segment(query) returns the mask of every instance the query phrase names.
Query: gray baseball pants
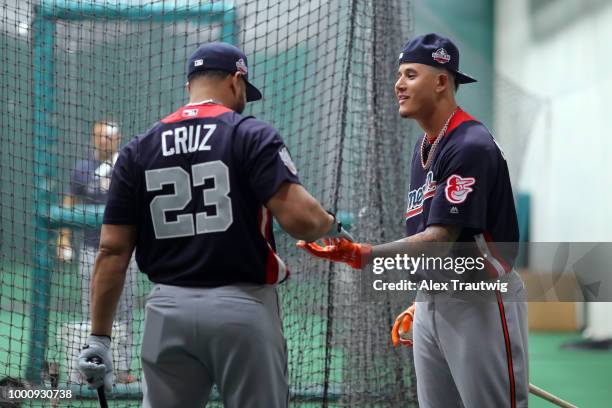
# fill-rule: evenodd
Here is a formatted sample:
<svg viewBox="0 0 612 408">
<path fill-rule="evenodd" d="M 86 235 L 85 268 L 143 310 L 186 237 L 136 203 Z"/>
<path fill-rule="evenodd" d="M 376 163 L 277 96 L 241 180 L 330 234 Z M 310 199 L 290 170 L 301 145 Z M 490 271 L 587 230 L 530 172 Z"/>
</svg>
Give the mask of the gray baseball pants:
<svg viewBox="0 0 612 408">
<path fill-rule="evenodd" d="M 527 306 L 524 300 L 525 292 L 523 282 L 515 271 L 507 275 L 508 293 L 490 292 L 488 299 L 461 298 L 451 297 L 446 293 L 433 293 L 422 291 L 418 292 L 414 326 L 414 361 L 416 370 L 418 401 L 421 408 L 475 407 L 528 407 L 528 387 Z"/>
<path fill-rule="evenodd" d="M 190 288 L 156 284 L 148 297 L 141 355 L 144 374 L 143 391 L 144 396 L 143 407 L 180 408 L 202 407 L 208 402 L 213 384 L 217 385 L 221 397 L 226 408 L 284 408 L 288 406 L 287 356 L 285 339 L 283 335 L 277 294 L 274 286 L 243 284 L 209 288 Z"/>
</svg>

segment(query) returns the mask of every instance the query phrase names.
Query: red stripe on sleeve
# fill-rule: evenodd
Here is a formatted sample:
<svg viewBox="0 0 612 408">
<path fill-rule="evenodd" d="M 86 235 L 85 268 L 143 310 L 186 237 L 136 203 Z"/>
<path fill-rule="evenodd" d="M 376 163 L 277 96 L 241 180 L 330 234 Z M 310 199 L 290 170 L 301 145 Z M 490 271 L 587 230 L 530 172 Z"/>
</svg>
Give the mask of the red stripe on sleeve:
<svg viewBox="0 0 612 408">
<path fill-rule="evenodd" d="M 492 254 L 501 265 L 506 273 L 510 272 L 512 268 L 511 267 L 498 252 L 495 243 L 491 234 L 489 231 L 484 231 L 483 234 L 488 247 Z"/>
</svg>

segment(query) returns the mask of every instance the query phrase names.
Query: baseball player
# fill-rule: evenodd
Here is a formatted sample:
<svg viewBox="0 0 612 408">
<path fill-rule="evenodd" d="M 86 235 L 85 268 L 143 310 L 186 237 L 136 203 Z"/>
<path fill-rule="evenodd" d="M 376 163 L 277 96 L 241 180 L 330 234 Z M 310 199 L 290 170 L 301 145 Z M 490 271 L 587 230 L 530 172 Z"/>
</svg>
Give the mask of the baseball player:
<svg viewBox="0 0 612 408">
<path fill-rule="evenodd" d="M 291 236 L 309 241 L 323 237 L 348 236 L 339 223 L 300 184 L 296 168 L 278 132 L 267 123 L 241 114 L 247 102 L 261 99 L 261 92 L 249 82 L 247 58 L 238 48 L 224 43 L 208 43 L 199 47 L 189 59 L 187 73 L 190 102 L 129 142 L 121 151 L 114 170 L 101 233 L 100 252 L 96 260 L 92 289 L 92 332 L 80 357 L 80 368 L 93 389 L 103 385 L 110 391 L 112 383 L 112 364 L 109 355 L 113 314 L 123 283 L 127 263 L 134 248 L 139 267 L 155 285 L 147 300 L 141 356 L 144 374 L 144 407 L 194 407 L 206 404 L 212 385 L 216 384 L 226 407 L 286 407 L 288 403 L 287 357 L 275 285 L 287 279 L 289 271 L 276 252 L 272 226 L 273 216 Z"/>
<path fill-rule="evenodd" d="M 317 257 L 346 263 L 355 268 L 362 268 L 376 258 L 406 254 L 416 258 L 426 251 L 429 256 L 451 254 L 460 248 L 472 248 L 485 259 L 482 273 L 466 273 L 459 278 L 468 282 L 502 280 L 508 284 L 507 292 L 491 291 L 485 294 L 487 302 L 477 301 L 459 292 L 453 300 L 451 290 L 419 290 L 416 303 L 399 315 L 392 330 L 393 343 L 413 344 L 419 407 L 526 407 L 528 399 L 528 374 L 526 304 L 524 300 L 524 285 L 512 266 L 516 253 L 514 244 L 502 251 L 496 243 L 517 243 L 518 227 L 508 169 L 502 153 L 487 128 L 457 106 L 455 94 L 459 85 L 474 82 L 473 78 L 459 71 L 459 50 L 449 39 L 436 34 L 414 37 L 404 47 L 399 57 L 398 77 L 395 87 L 401 117 L 415 119 L 425 133 L 418 141 L 413 155 L 410 188 L 405 219 L 407 237 L 391 243 L 373 246 L 338 239 L 325 246 L 302 242 L 297 244 Z M 415 280 L 448 281 L 448 276 L 422 269 L 417 271 Z M 413 339 L 408 333 L 414 315 Z"/>
<path fill-rule="evenodd" d="M 70 194 L 65 195 L 63 203 L 66 208 L 78 203 L 86 205 L 104 205 L 107 199 L 112 169 L 117 159 L 121 136 L 118 124 L 108 120 L 99 120 L 94 123 L 92 130 L 93 140 L 92 149 L 87 158 L 78 162 L 73 170 L 70 181 Z M 116 381 L 120 383 L 127 383 L 132 382 L 136 379 L 130 373 L 130 367 L 132 356 L 133 299 L 129 290 L 122 293 L 117 313 L 118 320 L 126 329 L 126 335 L 121 337 L 120 342 L 117 346 L 117 353 Z M 79 252 L 79 268 L 81 279 L 81 303 L 83 315 L 89 316 L 91 276 L 92 276 L 94 260 L 98 250 L 100 234 L 100 228 L 83 227 L 83 239 Z M 67 262 L 72 261 L 74 254 L 71 229 L 63 228 L 58 235 L 57 254 L 59 260 Z M 129 265 L 127 278 L 129 287 L 135 286 L 137 273 L 136 263 L 132 260 Z M 77 369 L 73 372 L 69 373 L 70 381 L 78 383 L 83 382 Z"/>
</svg>

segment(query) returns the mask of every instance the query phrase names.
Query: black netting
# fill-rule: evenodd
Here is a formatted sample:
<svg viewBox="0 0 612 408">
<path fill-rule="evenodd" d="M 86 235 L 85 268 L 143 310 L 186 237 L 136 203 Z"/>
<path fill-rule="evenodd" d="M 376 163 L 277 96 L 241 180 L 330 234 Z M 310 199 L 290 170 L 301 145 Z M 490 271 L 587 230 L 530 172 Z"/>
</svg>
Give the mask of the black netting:
<svg viewBox="0 0 612 408">
<path fill-rule="evenodd" d="M 0 79 L 0 378 L 12 377 L 42 387 L 72 389 L 78 397 L 70 402 L 74 406 L 96 406 L 95 395 L 76 385 L 71 377 L 72 355 L 78 351 L 88 331 L 87 311 L 83 301 L 84 269 L 91 268 L 92 256 L 87 253 L 88 235 L 100 225 L 102 207 L 83 206 L 69 186 L 76 164 L 91 153 L 96 121 L 110 132 L 121 131 L 122 144 L 186 102 L 184 69 L 187 57 L 202 42 L 224 39 L 241 47 L 250 58 L 250 79 L 263 91 L 264 99 L 247 106 L 247 112 L 273 124 L 287 142 L 306 188 L 327 207 L 352 220 L 353 233 L 362 241 L 377 243 L 401 237 L 403 208 L 415 130 L 409 121 L 400 121 L 393 91 L 397 55 L 412 30 L 411 2 L 398 0 L 216 1 L 60 1 L 4 0 L 0 10 L 2 75 Z M 410 350 L 393 351 L 389 334 L 394 317 L 406 304 L 361 302 L 359 295 L 359 273 L 342 266 L 316 261 L 297 252 L 294 240 L 278 231 L 279 251 L 292 270 L 292 279 L 280 287 L 285 333 L 289 349 L 289 375 L 294 406 L 416 406 L 415 388 Z M 151 286 L 144 275 L 138 274 L 125 286 L 129 312 L 115 325 L 115 341 L 123 344 L 123 357 L 136 379 L 141 378 L 139 352 L 142 331 L 144 298 Z M 138 406 L 139 381 L 117 385 L 118 392 L 109 397 L 113 406 Z"/>
</svg>

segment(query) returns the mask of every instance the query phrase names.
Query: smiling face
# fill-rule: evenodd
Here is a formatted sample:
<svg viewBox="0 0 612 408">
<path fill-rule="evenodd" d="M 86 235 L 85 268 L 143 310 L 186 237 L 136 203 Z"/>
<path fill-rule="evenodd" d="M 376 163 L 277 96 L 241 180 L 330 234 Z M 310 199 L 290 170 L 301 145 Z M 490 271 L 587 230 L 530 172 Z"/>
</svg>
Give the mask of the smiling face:
<svg viewBox="0 0 612 408">
<path fill-rule="evenodd" d="M 430 115 L 433 111 L 438 100 L 441 94 L 447 90 L 449 85 L 449 76 L 446 71 L 430 67 L 424 64 L 412 63 L 404 63 L 399 66 L 395 86 L 395 91 L 399 106 L 399 113 L 401 117 L 417 119 Z"/>
</svg>

